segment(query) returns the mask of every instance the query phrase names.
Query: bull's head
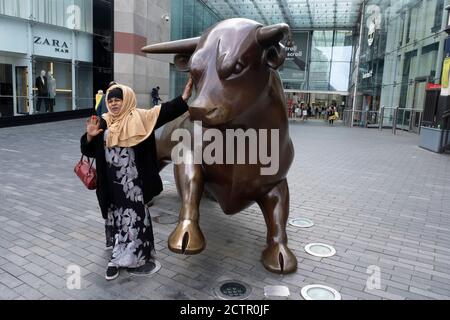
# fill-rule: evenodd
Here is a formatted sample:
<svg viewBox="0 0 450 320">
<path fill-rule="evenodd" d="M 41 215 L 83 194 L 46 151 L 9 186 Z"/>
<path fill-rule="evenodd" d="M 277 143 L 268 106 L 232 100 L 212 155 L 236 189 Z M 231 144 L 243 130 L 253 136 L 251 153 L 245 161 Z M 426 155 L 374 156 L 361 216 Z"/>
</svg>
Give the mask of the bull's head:
<svg viewBox="0 0 450 320">
<path fill-rule="evenodd" d="M 251 108 L 255 104 L 260 103 L 264 92 L 268 93 L 270 74 L 282 65 L 286 57 L 285 48 L 279 43 L 289 32 L 288 24 L 279 24 L 265 27 L 254 21 L 246 19 L 237 18 L 223 21 L 208 29 L 202 37 L 182 40 L 147 46 L 141 50 L 147 53 L 175 53 L 175 63 L 180 71 L 190 72 L 198 94 L 189 108 L 191 119 L 203 121 L 207 125 L 217 125 L 226 123 L 236 118 Z"/>
</svg>

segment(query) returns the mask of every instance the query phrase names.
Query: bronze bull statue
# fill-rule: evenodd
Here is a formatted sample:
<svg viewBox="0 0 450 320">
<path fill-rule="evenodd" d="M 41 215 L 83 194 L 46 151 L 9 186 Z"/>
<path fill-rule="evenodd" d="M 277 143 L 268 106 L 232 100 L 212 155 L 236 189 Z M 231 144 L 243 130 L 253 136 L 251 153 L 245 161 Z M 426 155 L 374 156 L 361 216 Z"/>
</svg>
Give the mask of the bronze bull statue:
<svg viewBox="0 0 450 320">
<path fill-rule="evenodd" d="M 170 139 L 175 128 L 183 128 L 194 134 L 194 121 L 202 121 L 201 132 L 214 128 L 224 133 L 228 129 L 278 131 L 278 139 L 268 142 L 271 151 L 274 146 L 279 149 L 279 168 L 273 175 L 261 175 L 261 170 L 264 166 L 260 160 L 255 164 L 196 163 L 192 161 L 175 164 L 175 180 L 182 203 L 178 225 L 169 237 L 168 246 L 172 252 L 187 254 L 197 254 L 205 248 L 205 239 L 199 226 L 199 206 L 204 189 L 219 203 L 225 214 L 230 215 L 235 214 L 256 202 L 263 212 L 267 228 L 267 246 L 262 255 L 262 261 L 265 268 L 272 272 L 286 274 L 297 270 L 297 259 L 287 245 L 286 227 L 289 211 L 289 191 L 286 177 L 293 160 L 294 152 L 289 133 L 283 89 L 277 70 L 284 62 L 286 55 L 285 48 L 280 42 L 290 31 L 287 24 L 279 24 L 265 27 L 252 20 L 237 18 L 222 21 L 209 29 L 200 37 L 146 46 L 142 51 L 148 53 L 175 53 L 175 65 L 182 71 L 189 72 L 194 82 L 197 94 L 189 109 L 189 113 L 163 128 L 163 132 L 157 139 L 158 159 L 162 167 L 170 161 L 173 148 L 178 144 Z M 193 160 L 195 148 L 189 147 L 190 152 L 183 157 Z M 249 153 L 250 143 L 246 142 L 245 149 Z M 203 142 L 202 146 L 203 150 L 208 146 L 209 142 Z"/>
</svg>

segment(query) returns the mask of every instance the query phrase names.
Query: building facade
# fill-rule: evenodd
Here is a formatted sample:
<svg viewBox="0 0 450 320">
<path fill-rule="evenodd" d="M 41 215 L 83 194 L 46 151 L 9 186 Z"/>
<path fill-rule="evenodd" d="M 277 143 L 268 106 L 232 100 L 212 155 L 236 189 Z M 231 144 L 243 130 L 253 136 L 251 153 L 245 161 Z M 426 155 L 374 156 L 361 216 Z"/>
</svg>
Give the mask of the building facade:
<svg viewBox="0 0 450 320">
<path fill-rule="evenodd" d="M 417 130 L 420 123 L 421 112 L 423 111 L 427 84 L 440 84 L 444 54 L 446 34 L 444 30 L 447 25 L 447 12 L 444 8 L 450 3 L 446 0 L 369 0 L 364 3 L 361 14 L 362 27 L 360 24 L 361 36 L 360 45 L 355 46 L 355 60 L 359 61 L 354 65 L 351 91 L 355 98 L 347 107 L 362 112 L 378 112 L 383 105 L 386 109 L 386 117 L 392 122 L 393 109 L 399 107 L 402 111 L 398 116 L 406 118 L 407 126 Z"/>
<path fill-rule="evenodd" d="M 173 55 L 148 55 L 141 52 L 142 47 L 149 44 L 200 36 L 207 28 L 224 19 L 211 2 L 198 0 L 130 0 L 0 0 L 0 123 L 13 123 L 32 117 L 43 119 L 48 115 L 87 114 L 94 104 L 94 96 L 99 89 L 105 90 L 111 79 L 129 85 L 136 91 L 139 106 L 148 108 L 151 104 L 150 91 L 159 85 L 161 98 L 165 101 L 181 94 L 188 75 L 177 71 L 173 64 Z M 333 103 L 353 111 L 378 111 L 382 107 L 407 109 L 410 120 L 418 126 L 424 103 L 425 89 L 428 83 L 440 84 L 446 36 L 447 12 L 444 8 L 450 4 L 450 0 L 366 0 L 361 5 L 359 23 L 352 28 L 318 28 L 292 29 L 292 47 L 288 48 L 286 63 L 278 70 L 287 96 L 297 93 L 301 101 L 319 107 L 325 107 Z M 46 76 L 45 91 L 40 83 Z"/>
<path fill-rule="evenodd" d="M 353 30 L 331 29 L 329 30 L 292 30 L 293 47 L 288 48 L 287 58 L 279 72 L 286 92 L 290 96 L 294 93 L 298 95 L 303 102 L 319 108 L 328 106 L 334 102 L 339 106 L 346 101 L 349 91 L 349 79 L 352 61 L 353 37 Z"/>
<path fill-rule="evenodd" d="M 170 40 L 177 40 L 201 36 L 204 31 L 221 20 L 218 15 L 206 6 L 202 1 L 196 0 L 181 0 L 177 1 L 172 1 L 171 13 L 172 17 Z M 173 64 L 170 67 L 170 96 L 173 98 L 181 93 L 187 81 L 187 74 L 178 71 Z"/>
<path fill-rule="evenodd" d="M 54 116 L 91 109 L 93 105 L 94 88 L 102 86 L 105 80 L 112 78 L 112 25 L 107 23 L 112 20 L 111 1 L 74 0 L 70 1 L 36 0 L 19 0 L 15 1 L 1 0 L 0 5 L 0 82 L 0 121 L 12 123 L 34 116 L 43 117 L 45 113 Z M 96 15 L 103 18 L 97 20 Z"/>
<path fill-rule="evenodd" d="M 350 71 L 352 60 L 353 36 L 353 30 L 349 29 L 343 30 L 332 30 L 292 29 L 292 36 L 293 46 L 288 51 L 286 61 L 279 71 L 287 95 L 297 94 L 306 102 L 321 106 L 327 106 L 333 101 L 340 104 L 346 100 L 348 93 Z M 219 12 L 213 7 L 207 6 L 203 1 L 195 0 L 172 1 L 172 24 L 171 39 L 175 40 L 199 36 L 208 28 L 222 19 Z M 180 91 L 188 76 L 179 72 L 172 66 L 171 71 L 171 96 Z"/>
<path fill-rule="evenodd" d="M 160 96 L 163 101 L 167 101 L 169 94 L 169 87 L 170 65 L 174 57 L 170 55 L 147 55 L 141 52 L 142 47 L 151 44 L 170 41 L 171 22 L 173 19 L 171 12 L 171 0 L 154 1 L 148 0 L 137 0 L 133 1 L 115 0 L 114 3 L 114 80 L 132 87 L 136 93 L 139 107 L 147 107 L 151 106 L 151 102 L 150 93 L 152 88 L 160 86 Z"/>
</svg>

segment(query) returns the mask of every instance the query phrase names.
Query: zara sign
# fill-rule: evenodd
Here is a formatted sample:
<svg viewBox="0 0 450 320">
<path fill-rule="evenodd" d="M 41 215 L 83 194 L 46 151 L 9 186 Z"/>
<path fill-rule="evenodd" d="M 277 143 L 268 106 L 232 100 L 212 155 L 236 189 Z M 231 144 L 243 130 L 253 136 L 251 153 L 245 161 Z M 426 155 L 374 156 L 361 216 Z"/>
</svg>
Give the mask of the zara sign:
<svg viewBox="0 0 450 320">
<path fill-rule="evenodd" d="M 34 36 L 34 44 L 37 45 L 47 46 L 51 48 L 57 53 L 69 53 L 69 47 L 66 41 L 55 39 L 50 39 L 45 37 L 39 36 Z"/>
<path fill-rule="evenodd" d="M 33 44 L 34 54 L 40 56 L 59 58 L 66 59 L 71 59 L 73 53 L 72 34 L 72 30 L 55 29 L 45 26 L 35 26 L 33 29 Z"/>
</svg>

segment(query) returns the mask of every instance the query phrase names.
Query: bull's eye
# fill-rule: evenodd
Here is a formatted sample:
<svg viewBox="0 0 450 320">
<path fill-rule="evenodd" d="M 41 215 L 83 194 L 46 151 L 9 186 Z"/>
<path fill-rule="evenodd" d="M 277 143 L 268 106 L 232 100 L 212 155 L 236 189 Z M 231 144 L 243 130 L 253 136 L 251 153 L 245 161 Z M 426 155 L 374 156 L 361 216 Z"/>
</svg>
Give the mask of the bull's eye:
<svg viewBox="0 0 450 320">
<path fill-rule="evenodd" d="M 241 73 L 245 68 L 243 64 L 239 62 L 237 62 L 235 66 L 234 71 L 233 73 L 236 74 L 236 75 Z"/>
</svg>

